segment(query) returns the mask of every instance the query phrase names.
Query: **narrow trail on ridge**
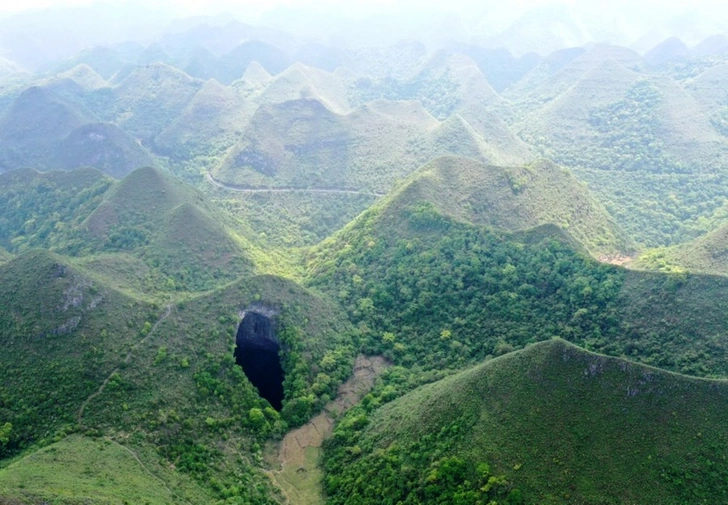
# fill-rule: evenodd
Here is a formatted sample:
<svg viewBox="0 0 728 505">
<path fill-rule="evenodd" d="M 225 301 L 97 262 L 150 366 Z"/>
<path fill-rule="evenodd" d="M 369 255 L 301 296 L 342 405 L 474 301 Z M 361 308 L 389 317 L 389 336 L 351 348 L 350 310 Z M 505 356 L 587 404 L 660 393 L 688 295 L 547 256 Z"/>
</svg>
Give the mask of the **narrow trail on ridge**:
<svg viewBox="0 0 728 505">
<path fill-rule="evenodd" d="M 82 426 L 84 412 L 89 403 L 103 392 L 114 375 L 120 371 L 121 364 L 129 364 L 133 353 L 139 346 L 144 344 L 154 333 L 159 325 L 171 314 L 172 309 L 172 305 L 167 305 L 165 312 L 156 322 L 146 336 L 132 346 L 119 366 L 116 367 L 103 382 L 100 386 L 97 391 L 90 395 L 82 404 L 79 409 L 77 416 L 77 422 L 79 426 Z"/>
<path fill-rule="evenodd" d="M 305 188 L 283 187 L 258 188 L 238 186 L 221 182 L 217 180 L 208 172 L 205 173 L 206 178 L 211 184 L 220 188 L 232 191 L 244 193 L 304 193 L 327 194 L 343 194 L 360 195 L 374 197 L 383 197 L 383 193 L 370 192 L 344 188 Z"/>
</svg>

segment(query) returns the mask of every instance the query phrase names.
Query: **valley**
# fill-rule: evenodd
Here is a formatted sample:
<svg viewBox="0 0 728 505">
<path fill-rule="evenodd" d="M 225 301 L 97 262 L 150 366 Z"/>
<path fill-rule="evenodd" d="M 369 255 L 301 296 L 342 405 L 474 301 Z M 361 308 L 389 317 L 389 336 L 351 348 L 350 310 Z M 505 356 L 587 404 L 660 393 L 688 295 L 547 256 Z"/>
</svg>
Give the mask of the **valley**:
<svg viewBox="0 0 728 505">
<path fill-rule="evenodd" d="M 0 504 L 299 505 L 438 504 L 471 505 L 710 505 L 728 503 L 728 168 L 728 39 L 712 23 L 676 22 L 628 36 L 621 13 L 609 27 L 578 10 L 542 7 L 497 29 L 496 17 L 411 19 L 368 18 L 330 33 L 311 20 L 295 24 L 281 10 L 260 18 L 274 24 L 242 23 L 230 14 L 176 19 L 162 27 L 108 23 L 105 28 L 149 33 L 112 42 L 85 43 L 87 24 L 77 24 L 78 37 L 56 38 L 42 10 L 0 18 L 0 395 Z M 34 39 L 7 36 L 28 23 Z M 66 13 L 81 18 L 99 5 Z"/>
</svg>

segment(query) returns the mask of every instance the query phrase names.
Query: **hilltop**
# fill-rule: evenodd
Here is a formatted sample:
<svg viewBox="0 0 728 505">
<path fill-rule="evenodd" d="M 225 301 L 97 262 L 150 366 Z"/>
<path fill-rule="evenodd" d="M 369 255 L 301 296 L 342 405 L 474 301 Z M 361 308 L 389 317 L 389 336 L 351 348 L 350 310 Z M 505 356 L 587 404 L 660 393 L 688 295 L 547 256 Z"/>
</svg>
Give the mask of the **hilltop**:
<svg viewBox="0 0 728 505">
<path fill-rule="evenodd" d="M 591 195 L 587 187 L 578 181 L 570 172 L 547 161 L 541 161 L 528 165 L 508 167 L 489 166 L 470 159 L 457 157 L 441 157 L 418 170 L 390 199 L 383 214 L 397 213 L 414 202 L 430 204 L 442 214 L 462 221 L 509 231 L 525 230 L 547 224 L 555 224 L 566 230 L 584 248 L 596 256 L 629 251 L 630 242 Z"/>
<path fill-rule="evenodd" d="M 691 241 L 668 248 L 649 250 L 635 260 L 633 267 L 638 268 L 644 268 L 652 270 L 667 271 L 689 272 L 723 276 L 728 275 L 728 248 L 726 243 L 728 239 L 728 226 L 724 225 L 712 231 Z"/>
<path fill-rule="evenodd" d="M 322 187 L 386 192 L 397 178 L 405 177 L 432 158 L 445 154 L 461 154 L 485 161 L 518 160 L 529 155 L 528 149 L 510 133 L 505 125 L 491 122 L 486 125 L 474 121 L 475 127 L 471 126 L 462 115 L 455 115 L 441 123 L 428 114 L 419 103 L 410 101 L 375 101 L 359 107 L 347 115 L 336 114 L 316 99 L 302 99 L 260 107 L 253 116 L 240 141 L 211 173 L 218 181 L 247 187 L 272 186 L 307 188 Z M 494 143 L 487 142 L 492 135 Z"/>
<path fill-rule="evenodd" d="M 610 235 L 589 235 L 600 225 L 619 237 L 617 230 L 595 204 L 590 212 L 583 211 L 590 201 L 588 196 L 549 194 L 549 177 L 564 178 L 564 173 L 546 163 L 543 176 L 532 175 L 529 184 L 543 184 L 541 194 L 551 195 L 553 200 L 521 201 L 515 188 L 511 188 L 504 169 L 472 165 L 470 175 L 497 182 L 482 186 L 500 192 L 465 192 L 471 199 L 456 197 L 453 189 L 470 184 L 456 172 L 466 173 L 469 163 L 445 158 L 442 167 L 429 167 L 356 218 L 352 223 L 311 250 L 307 259 L 309 284 L 340 300 L 353 322 L 366 329 L 365 349 L 372 353 L 382 353 L 403 367 L 417 363 L 422 369 L 456 367 L 554 336 L 612 355 L 625 356 L 667 369 L 698 375 L 720 376 L 727 371 L 721 357 L 725 350 L 726 314 L 717 308 L 728 292 L 728 282 L 722 278 L 696 276 L 672 277 L 631 271 L 598 262 L 585 253 Z M 571 214 L 590 216 L 594 221 L 573 222 L 563 231 L 551 219 L 570 219 Z M 508 217 L 497 224 L 492 219 L 500 215 Z M 512 218 L 520 213 L 521 224 Z"/>
<path fill-rule="evenodd" d="M 728 382 L 708 381 L 673 374 L 620 359 L 591 353 L 558 339 L 533 345 L 420 388 L 372 412 L 360 408 L 340 422 L 326 452 L 328 504 L 348 503 L 356 495 L 361 503 L 380 503 L 383 498 L 404 503 L 431 502 L 450 496 L 467 496 L 471 499 L 497 499 L 499 503 L 558 503 L 651 504 L 714 503 L 728 498 L 725 482 L 726 428 L 722 420 L 728 405 Z M 362 474 L 370 475 L 371 479 L 357 479 Z"/>
<path fill-rule="evenodd" d="M 49 169 L 48 163 L 53 163 L 53 157 L 56 144 L 69 134 L 72 130 L 92 121 L 92 115 L 75 104 L 70 103 L 51 90 L 40 87 L 31 87 L 23 92 L 12 104 L 0 121 L 0 170 L 5 171 L 17 168 L 36 168 Z"/>
<path fill-rule="evenodd" d="M 208 294 L 162 308 L 127 297 L 67 259 L 42 251 L 32 251 L 0 265 L 1 295 L 6 302 L 0 321 L 4 349 L 1 377 L 3 384 L 0 418 L 12 427 L 0 446 L 0 455 L 9 456 L 24 451 L 37 456 L 20 460 L 0 473 L 0 489 L 4 497 L 22 496 L 21 485 L 31 495 L 51 499 L 81 499 L 102 481 L 117 487 L 118 477 L 108 476 L 108 465 L 113 465 L 147 491 L 158 496 L 161 503 L 180 502 L 178 494 L 197 503 L 233 496 L 266 504 L 274 502 L 270 482 L 255 466 L 258 457 L 255 447 L 269 436 L 306 421 L 348 375 L 353 361 L 352 328 L 335 305 L 287 280 L 270 276 L 249 277 Z M 233 358 L 236 331 L 245 310 L 258 310 L 272 319 L 280 344 L 286 348 L 283 364 L 286 374 L 284 407 L 280 414 L 259 396 Z M 48 453 L 90 470 L 63 469 L 63 486 L 49 470 Z M 157 478 L 143 478 L 138 467 L 156 470 L 181 488 L 159 487 Z M 96 438 L 98 442 L 68 434 L 78 431 Z M 117 490 L 124 495 L 134 495 L 126 483 Z M 229 440 L 226 448 L 217 443 L 221 436 Z M 137 464 L 121 456 L 130 451 Z M 109 499 L 107 491 L 100 490 L 99 496 Z M 27 482 L 34 471 L 37 479 Z M 56 441 L 50 448 L 35 451 Z"/>
<path fill-rule="evenodd" d="M 2 356 L 3 401 L 0 407 L 0 417 L 14 426 L 10 448 L 23 449 L 43 438 L 51 437 L 58 431 L 75 422 L 75 413 L 83 401 L 115 367 L 121 354 L 133 343 L 151 308 L 92 280 L 84 271 L 75 267 L 66 259 L 41 250 L 36 250 L 21 255 L 0 266 L 0 295 L 5 303 L 0 319 L 3 345 L 7 350 Z"/>
<path fill-rule="evenodd" d="M 285 272 L 287 263 L 274 252 L 261 250 L 244 224 L 234 220 L 216 206 L 206 202 L 201 192 L 158 169 L 149 167 L 136 170 L 117 183 L 94 169 L 80 169 L 67 172 L 56 171 L 41 173 L 32 170 L 12 171 L 0 176 L 0 191 L 4 197 L 5 218 L 0 224 L 0 244 L 18 253 L 33 247 L 42 247 L 75 257 L 75 261 L 99 279 L 125 291 L 130 296 L 153 297 L 188 291 L 204 291 L 256 272 Z"/>
</svg>

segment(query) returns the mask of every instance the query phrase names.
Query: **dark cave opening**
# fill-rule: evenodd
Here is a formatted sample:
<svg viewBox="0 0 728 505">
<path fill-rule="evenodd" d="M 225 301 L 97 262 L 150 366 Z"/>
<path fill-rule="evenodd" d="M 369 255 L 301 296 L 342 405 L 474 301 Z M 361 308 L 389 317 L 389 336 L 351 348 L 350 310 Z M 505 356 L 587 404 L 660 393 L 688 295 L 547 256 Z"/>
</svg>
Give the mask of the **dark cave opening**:
<svg viewBox="0 0 728 505">
<path fill-rule="evenodd" d="M 247 312 L 240 324 L 236 337 L 235 358 L 252 384 L 257 388 L 261 397 L 266 399 L 275 410 L 280 411 L 284 394 L 283 387 L 284 374 L 279 357 L 280 346 L 275 336 L 272 320 L 264 314 L 253 312 Z"/>
</svg>

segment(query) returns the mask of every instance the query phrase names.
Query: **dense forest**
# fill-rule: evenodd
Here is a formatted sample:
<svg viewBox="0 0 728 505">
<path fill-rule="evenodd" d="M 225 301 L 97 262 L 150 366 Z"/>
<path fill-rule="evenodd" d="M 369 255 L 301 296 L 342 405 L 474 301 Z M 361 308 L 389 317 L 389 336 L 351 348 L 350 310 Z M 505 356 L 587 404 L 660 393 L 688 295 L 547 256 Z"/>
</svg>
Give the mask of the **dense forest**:
<svg viewBox="0 0 728 505">
<path fill-rule="evenodd" d="M 97 6 L 0 14 L 0 343 L 0 503 L 11 505 L 240 504 L 674 505 L 728 503 L 728 376 L 727 131 L 728 42 L 717 14 L 669 17 L 667 7 L 644 24 L 637 14 L 542 6 L 530 13 L 491 15 L 382 16 L 321 24 L 283 6 L 248 24 L 230 14 L 173 19 L 139 6 Z"/>
</svg>

